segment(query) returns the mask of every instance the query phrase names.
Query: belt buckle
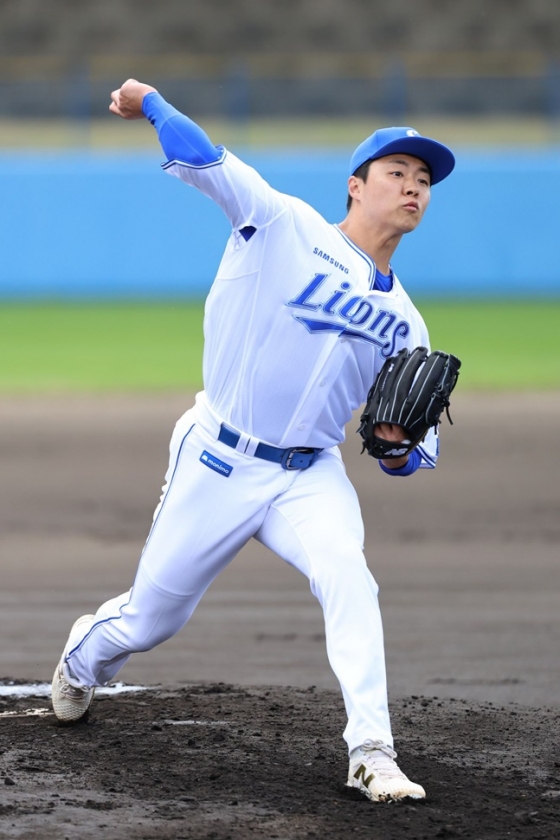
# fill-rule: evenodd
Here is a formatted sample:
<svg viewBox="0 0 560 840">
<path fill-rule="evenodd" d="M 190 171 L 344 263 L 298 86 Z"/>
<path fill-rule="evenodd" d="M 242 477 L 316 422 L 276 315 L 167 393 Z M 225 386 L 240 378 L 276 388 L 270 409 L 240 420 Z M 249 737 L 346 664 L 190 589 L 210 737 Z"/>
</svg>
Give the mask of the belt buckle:
<svg viewBox="0 0 560 840">
<path fill-rule="evenodd" d="M 295 447 L 284 452 L 281 463 L 283 468 L 287 470 L 306 469 L 312 465 L 317 455 L 317 450 L 312 448 L 300 447 Z M 306 458 L 300 456 L 306 456 L 304 455 L 310 456 Z M 297 463 L 293 463 L 295 459 Z"/>
</svg>

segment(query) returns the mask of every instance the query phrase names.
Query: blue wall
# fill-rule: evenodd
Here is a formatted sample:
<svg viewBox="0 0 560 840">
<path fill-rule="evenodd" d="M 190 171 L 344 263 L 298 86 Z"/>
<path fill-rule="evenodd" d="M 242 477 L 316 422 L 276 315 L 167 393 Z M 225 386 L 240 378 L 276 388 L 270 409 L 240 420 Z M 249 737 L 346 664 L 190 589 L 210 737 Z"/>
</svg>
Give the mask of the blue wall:
<svg viewBox="0 0 560 840">
<path fill-rule="evenodd" d="M 158 155 L 59 153 L 48 155 L 5 155 L 0 158 L 0 243 L 1 247 L 0 298 L 192 296 L 205 294 L 214 275 L 229 229 L 220 211 L 206 198 L 160 171 Z M 431 205 L 419 230 L 404 238 L 392 264 L 410 293 L 429 295 L 487 296 L 560 294 L 560 149 L 539 152 L 523 151 L 460 154 L 454 176 L 433 188 Z M 275 187 L 309 201 L 331 222 L 344 218 L 348 153 L 309 153 L 295 152 L 260 154 L 242 154 Z"/>
</svg>

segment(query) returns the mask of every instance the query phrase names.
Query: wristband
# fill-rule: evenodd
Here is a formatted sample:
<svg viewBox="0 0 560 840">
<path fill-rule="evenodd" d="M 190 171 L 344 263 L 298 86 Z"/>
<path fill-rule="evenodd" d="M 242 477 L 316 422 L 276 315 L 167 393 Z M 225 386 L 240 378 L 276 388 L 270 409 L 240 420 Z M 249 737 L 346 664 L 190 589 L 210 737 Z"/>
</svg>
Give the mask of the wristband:
<svg viewBox="0 0 560 840">
<path fill-rule="evenodd" d="M 421 454 L 415 449 L 409 453 L 407 464 L 397 469 L 391 469 L 387 467 L 379 460 L 379 465 L 382 471 L 391 476 L 400 476 L 402 477 L 410 475 L 417 471 L 420 465 L 422 458 Z"/>
</svg>

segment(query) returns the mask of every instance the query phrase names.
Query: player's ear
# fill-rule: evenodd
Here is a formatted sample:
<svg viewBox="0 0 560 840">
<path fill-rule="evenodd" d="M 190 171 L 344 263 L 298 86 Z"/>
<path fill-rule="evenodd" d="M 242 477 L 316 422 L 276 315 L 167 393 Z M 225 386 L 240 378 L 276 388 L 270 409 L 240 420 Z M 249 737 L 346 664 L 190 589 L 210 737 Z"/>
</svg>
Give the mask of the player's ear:
<svg viewBox="0 0 560 840">
<path fill-rule="evenodd" d="M 348 180 L 348 194 L 353 200 L 360 197 L 361 192 L 364 182 L 363 180 L 353 175 L 351 175 Z"/>
</svg>

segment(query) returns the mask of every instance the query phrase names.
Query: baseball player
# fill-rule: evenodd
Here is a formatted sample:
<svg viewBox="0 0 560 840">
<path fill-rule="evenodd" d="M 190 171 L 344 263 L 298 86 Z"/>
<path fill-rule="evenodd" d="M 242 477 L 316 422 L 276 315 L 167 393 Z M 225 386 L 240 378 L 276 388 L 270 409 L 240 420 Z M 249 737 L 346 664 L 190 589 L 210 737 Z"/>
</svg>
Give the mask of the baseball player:
<svg viewBox="0 0 560 840">
<path fill-rule="evenodd" d="M 341 224 L 330 224 L 305 202 L 274 190 L 257 172 L 221 146 L 215 146 L 201 128 L 166 102 L 152 86 L 129 80 L 112 94 L 111 112 L 125 119 L 147 118 L 155 128 L 167 159 L 163 169 L 213 199 L 231 222 L 231 233 L 205 308 L 204 390 L 175 426 L 164 488 L 131 590 L 103 604 L 94 615 L 81 616 L 73 626 L 52 680 L 52 703 L 59 720 L 78 721 L 88 710 L 96 687 L 111 681 L 133 652 L 149 650 L 177 633 L 188 621 L 208 586 L 252 536 L 306 575 L 323 610 L 329 662 L 340 683 L 348 718 L 344 734 L 350 757 L 348 783 L 376 802 L 426 796 L 423 787 L 409 780 L 396 763 L 388 709 L 382 628 L 376 586 L 363 554 L 364 531 L 357 495 L 346 474 L 338 447 L 353 411 L 361 405 L 385 360 L 403 348 L 429 347 L 426 326 L 391 268 L 390 260 L 403 235 L 417 228 L 429 203 L 431 186 L 451 174 L 455 158 L 446 147 L 410 128 L 381 128 L 365 140 L 352 155 L 348 185 L 348 214 Z M 420 468 L 434 468 L 438 454 L 437 435 L 433 429 L 411 453 L 379 463 L 389 476 L 408 476 Z M 403 441 L 402 426 L 381 424 L 376 432 L 386 440 Z"/>
</svg>

